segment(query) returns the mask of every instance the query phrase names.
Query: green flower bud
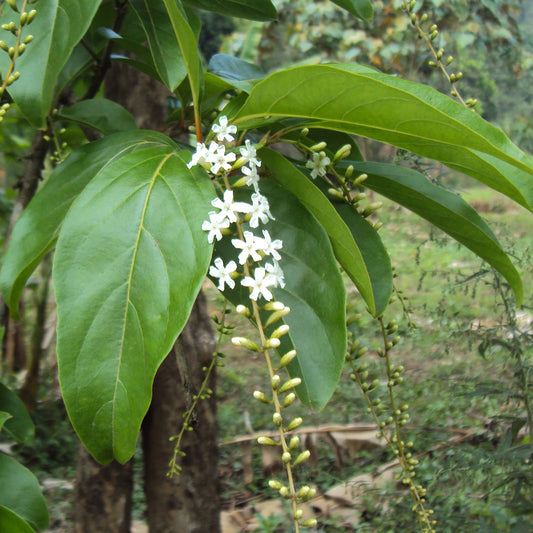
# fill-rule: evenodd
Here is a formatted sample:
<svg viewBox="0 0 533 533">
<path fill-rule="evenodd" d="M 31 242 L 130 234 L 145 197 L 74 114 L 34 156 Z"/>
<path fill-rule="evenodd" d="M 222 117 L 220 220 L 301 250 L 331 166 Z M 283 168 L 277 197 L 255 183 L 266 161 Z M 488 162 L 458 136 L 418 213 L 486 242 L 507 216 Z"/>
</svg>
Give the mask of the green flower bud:
<svg viewBox="0 0 533 533">
<path fill-rule="evenodd" d="M 342 199 L 344 198 L 342 192 L 334 188 L 328 188 L 327 192 L 328 192 L 329 195 L 335 198 Z"/>
<path fill-rule="evenodd" d="M 287 381 L 280 387 L 279 392 L 280 393 L 282 393 L 301 384 L 301 378 L 296 377 L 298 378 L 293 378 Z"/>
<path fill-rule="evenodd" d="M 296 435 L 290 439 L 289 446 L 289 448 L 292 450 L 298 448 L 300 444 L 300 437 Z"/>
<path fill-rule="evenodd" d="M 290 307 L 285 307 L 282 310 L 273 312 L 267 320 L 265 324 L 264 323 L 264 328 L 266 328 L 281 318 L 285 316 L 289 313 L 290 313 Z"/>
<path fill-rule="evenodd" d="M 293 403 L 296 398 L 296 394 L 293 393 L 289 393 L 286 397 L 282 405 L 282 408 L 285 408 L 289 406 Z"/>
<path fill-rule="evenodd" d="M 23 42 L 18 48 L 18 56 L 21 56 L 24 52 L 26 48 L 26 46 Z"/>
<path fill-rule="evenodd" d="M 279 311 L 284 310 L 285 306 L 282 302 L 276 301 L 270 301 L 272 302 L 267 302 L 263 307 L 264 310 L 271 311 Z"/>
<path fill-rule="evenodd" d="M 251 351 L 257 352 L 261 352 L 261 350 L 257 344 L 250 340 L 246 338 L 242 337 L 235 337 L 233 338 L 232 339 L 232 343 L 237 346 L 245 347 Z"/>
<path fill-rule="evenodd" d="M 264 344 L 264 349 L 274 349 L 279 347 L 281 343 L 279 339 L 280 338 L 269 338 L 271 339 L 267 339 Z"/>
<path fill-rule="evenodd" d="M 353 174 L 354 170 L 354 169 L 353 165 L 349 165 L 346 170 L 345 173 L 345 178 L 346 180 L 350 179 Z"/>
<path fill-rule="evenodd" d="M 16 4 L 15 0 L 6 0 L 7 2 L 7 3 L 12 10 L 16 12 L 19 12 L 19 10 Z"/>
<path fill-rule="evenodd" d="M 310 451 L 308 450 L 304 450 L 304 451 L 300 453 L 291 466 L 295 467 L 300 464 L 306 461 L 310 456 Z"/>
<path fill-rule="evenodd" d="M 280 488 L 279 491 L 280 496 L 286 499 L 288 499 L 290 496 L 290 492 L 288 488 L 289 487 L 284 486 Z"/>
<path fill-rule="evenodd" d="M 276 374 L 272 376 L 271 381 L 271 386 L 273 390 L 277 390 L 280 384 L 281 380 L 280 376 Z"/>
<path fill-rule="evenodd" d="M 270 404 L 272 403 L 272 401 L 268 399 L 264 393 L 261 391 L 257 390 L 253 392 L 253 397 L 257 400 L 263 403 Z"/>
<path fill-rule="evenodd" d="M 286 429 L 286 431 L 290 431 L 297 428 L 298 427 L 303 423 L 303 419 L 300 417 L 296 417 L 290 422 Z"/>
<path fill-rule="evenodd" d="M 297 509 L 294 513 L 294 519 L 296 520 L 300 520 L 303 516 L 303 510 L 301 509 Z"/>
<path fill-rule="evenodd" d="M 296 350 L 291 350 L 281 357 L 280 361 L 278 365 L 278 369 L 284 368 L 286 366 L 295 358 L 297 354 Z"/>
<path fill-rule="evenodd" d="M 307 499 L 308 495 L 310 491 L 310 487 L 306 485 L 302 487 L 301 487 L 296 496 L 299 498 L 303 499 Z"/>
<path fill-rule="evenodd" d="M 270 339 L 276 339 L 274 338 L 280 339 L 278 338 L 288 333 L 290 329 L 288 325 L 284 324 L 280 326 L 271 334 Z"/>
<path fill-rule="evenodd" d="M 5 51 L 7 52 L 9 49 L 9 48 L 6 42 L 2 40 L 0 40 L 0 48 Z"/>
<path fill-rule="evenodd" d="M 276 412 L 276 413 L 273 414 L 273 420 L 274 424 L 278 427 L 281 426 L 282 422 L 282 418 L 281 414 Z"/>
<path fill-rule="evenodd" d="M 35 17 L 37 13 L 38 12 L 34 9 L 28 13 L 28 15 L 26 23 L 27 25 L 31 23 Z"/>
<path fill-rule="evenodd" d="M 236 312 L 241 315 L 247 318 L 250 317 L 251 314 L 249 308 L 241 304 L 238 304 L 236 308 Z"/>
<path fill-rule="evenodd" d="M 351 151 L 352 148 L 350 144 L 346 144 L 339 148 L 339 149 L 334 156 L 334 157 L 333 161 L 336 162 L 341 160 L 344 159 L 350 155 Z"/>
<path fill-rule="evenodd" d="M 285 451 L 281 456 L 282 462 L 286 464 L 290 462 L 292 457 L 289 451 Z"/>
<path fill-rule="evenodd" d="M 311 147 L 310 150 L 314 152 L 320 151 L 327 147 L 327 143 L 325 142 L 319 142 Z"/>
<path fill-rule="evenodd" d="M 309 133 L 309 128 L 306 127 L 301 130 L 300 135 L 302 137 L 306 137 Z"/>
<path fill-rule="evenodd" d="M 269 483 L 270 488 L 274 489 L 279 491 L 284 485 L 278 481 L 276 480 L 269 480 L 268 485 Z"/>
<path fill-rule="evenodd" d="M 316 527 L 317 523 L 317 519 L 313 518 L 305 520 L 301 524 L 301 526 L 311 528 Z"/>
<path fill-rule="evenodd" d="M 275 446 L 279 446 L 280 444 L 272 439 L 272 438 L 264 436 L 262 436 L 258 438 L 257 441 L 260 445 Z"/>
</svg>

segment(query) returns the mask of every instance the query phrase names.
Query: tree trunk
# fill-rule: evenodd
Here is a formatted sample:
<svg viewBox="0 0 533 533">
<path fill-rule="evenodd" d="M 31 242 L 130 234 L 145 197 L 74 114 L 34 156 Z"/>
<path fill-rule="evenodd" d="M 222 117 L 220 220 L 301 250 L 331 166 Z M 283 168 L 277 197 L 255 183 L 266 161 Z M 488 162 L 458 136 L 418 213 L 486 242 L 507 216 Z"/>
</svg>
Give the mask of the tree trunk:
<svg viewBox="0 0 533 533">
<path fill-rule="evenodd" d="M 93 459 L 82 445 L 79 445 L 76 475 L 75 498 L 75 533 L 130 533 L 133 481 L 131 461 L 124 465 L 114 462 L 102 466 Z"/>
<path fill-rule="evenodd" d="M 214 344 L 204 296 L 200 293 L 187 324 L 174 348 L 178 353 L 171 353 L 160 367 L 155 379 L 152 403 L 142 427 L 146 482 L 145 487 L 148 513 L 147 518 L 150 533 L 216 533 L 220 531 L 217 474 L 217 445 L 216 400 L 213 395 L 209 400 L 201 400 L 197 407 L 197 422 L 194 431 L 186 433 L 181 448 L 186 454 L 181 463 L 183 469 L 180 476 L 166 477 L 175 444 L 168 438 L 178 433 L 183 422 L 182 414 L 188 407 L 187 396 L 191 389 L 198 390 L 204 377 L 203 367 L 211 362 Z M 177 357 L 185 358 L 190 372 L 183 371 L 184 365 L 178 365 Z M 214 389 L 214 375 L 209 388 Z"/>
</svg>

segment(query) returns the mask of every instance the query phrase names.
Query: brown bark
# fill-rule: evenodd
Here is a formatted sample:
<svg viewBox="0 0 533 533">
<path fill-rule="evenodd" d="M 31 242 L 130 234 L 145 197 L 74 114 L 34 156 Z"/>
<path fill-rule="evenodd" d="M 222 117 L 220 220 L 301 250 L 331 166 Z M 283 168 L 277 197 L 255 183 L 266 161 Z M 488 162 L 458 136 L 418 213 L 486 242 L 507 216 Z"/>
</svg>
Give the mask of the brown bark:
<svg viewBox="0 0 533 533">
<path fill-rule="evenodd" d="M 96 462 L 80 444 L 78 455 L 76 474 L 75 499 L 75 533 L 129 533 L 131 521 L 132 494 L 133 482 L 131 461 L 124 465 L 114 462 L 104 466 Z"/>
<path fill-rule="evenodd" d="M 180 476 L 168 477 L 169 461 L 172 456 L 174 445 L 168 438 L 178 432 L 183 421 L 182 414 L 188 407 L 187 395 L 191 388 L 198 391 L 204 376 L 202 366 L 210 365 L 214 344 L 204 296 L 200 293 L 190 317 L 174 348 L 179 353 L 171 353 L 160 367 L 155 379 L 152 403 L 142 428 L 145 469 L 145 490 L 147 501 L 147 519 L 150 533 L 216 533 L 220 531 L 219 518 L 219 504 L 217 480 L 217 454 L 216 398 L 200 401 L 197 407 L 197 417 L 194 431 L 186 433 L 181 448 L 186 454 L 181 463 L 183 469 Z M 178 365 L 177 356 L 186 358 L 189 374 L 184 376 L 184 365 Z M 214 375 L 209 386 L 214 389 Z"/>
</svg>

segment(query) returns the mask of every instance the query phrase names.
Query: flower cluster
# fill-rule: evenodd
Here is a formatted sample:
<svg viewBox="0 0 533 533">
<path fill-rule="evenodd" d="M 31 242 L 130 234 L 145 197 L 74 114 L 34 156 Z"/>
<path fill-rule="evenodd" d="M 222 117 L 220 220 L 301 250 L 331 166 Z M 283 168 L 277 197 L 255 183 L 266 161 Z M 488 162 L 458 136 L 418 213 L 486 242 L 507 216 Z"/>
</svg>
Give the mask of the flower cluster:
<svg viewBox="0 0 533 533">
<path fill-rule="evenodd" d="M 212 141 L 208 146 L 200 142 L 188 166 L 201 165 L 214 176 L 223 177 L 226 188 L 222 198 L 215 198 L 211 203 L 215 210 L 209 212 L 209 218 L 203 222 L 202 228 L 207 234 L 208 242 L 220 241 L 225 234 L 233 234 L 232 244 L 238 253 L 238 264 L 232 260 L 225 264 L 220 256 L 215 258 L 209 270 L 211 277 L 218 279 L 218 287 L 222 292 L 226 287 L 235 288 L 235 278 L 242 277 L 241 284 L 250 289 L 250 299 L 257 301 L 260 296 L 269 301 L 273 299 L 271 288 L 285 286 L 283 271 L 279 265 L 281 258 L 279 251 L 283 245 L 281 240 L 272 238 L 268 230 L 261 228 L 261 236 L 252 231 L 274 219 L 270 211 L 268 199 L 260 193 L 258 170 L 262 162 L 258 159 L 255 146 L 248 140 L 239 148 L 240 156 L 238 160 L 234 151 L 228 151 L 226 143 L 233 143 L 236 127 L 228 124 L 227 117 L 222 116 L 217 124 L 212 125 L 212 131 L 216 140 Z M 237 202 L 227 180 L 228 173 L 238 168 L 243 175 L 234 186 L 246 184 L 254 189 L 249 202 Z M 236 233 L 231 230 L 231 224 L 236 224 Z M 244 222 L 251 230 L 242 230 Z M 243 268 L 243 273 L 239 272 L 239 263 Z"/>
</svg>

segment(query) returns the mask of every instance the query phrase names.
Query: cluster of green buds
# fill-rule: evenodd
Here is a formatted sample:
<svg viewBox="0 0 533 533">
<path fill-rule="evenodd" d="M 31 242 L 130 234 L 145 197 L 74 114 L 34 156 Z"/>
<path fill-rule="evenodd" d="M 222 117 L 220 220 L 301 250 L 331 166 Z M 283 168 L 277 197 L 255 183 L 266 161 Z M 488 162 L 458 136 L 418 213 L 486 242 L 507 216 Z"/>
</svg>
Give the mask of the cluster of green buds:
<svg viewBox="0 0 533 533">
<path fill-rule="evenodd" d="M 57 116 L 58 112 L 58 109 L 54 109 L 52 113 L 52 118 L 48 120 L 48 131 L 43 137 L 44 140 L 53 145 L 54 149 L 50 159 L 53 164 L 60 164 L 65 159 L 68 154 L 68 142 L 61 139 L 67 131 L 63 126 L 59 129 L 54 128 L 53 118 Z"/>
<path fill-rule="evenodd" d="M 405 403 L 400 405 L 393 390 L 404 383 L 404 365 L 394 365 L 391 360 L 390 354 L 394 347 L 402 340 L 398 334 L 398 325 L 395 319 L 385 324 L 383 317 L 377 317 L 380 325 L 383 346 L 375 351 L 385 365 L 387 380 L 381 380 L 371 374 L 369 364 L 363 359 L 369 349 L 350 333 L 348 340 L 348 347 L 346 358 L 351 370 L 350 379 L 358 385 L 364 396 L 367 407 L 367 411 L 372 417 L 378 429 L 377 438 L 384 439 L 387 445 L 397 458 L 401 470 L 397 475 L 397 479 L 409 487 L 413 500 L 413 510 L 417 515 L 420 531 L 427 533 L 433 532 L 435 523 L 431 516 L 434 512 L 426 507 L 426 490 L 414 481 L 418 460 L 413 457 L 411 450 L 413 442 L 405 442 L 402 438 L 400 429 L 407 424 L 409 417 L 409 406 Z"/>
<path fill-rule="evenodd" d="M 433 59 L 428 62 L 429 67 L 437 68 L 441 71 L 451 85 L 451 89 L 450 94 L 461 102 L 465 106 L 473 109 L 479 100 L 473 98 L 463 99 L 457 87 L 457 83 L 463 78 L 463 72 L 449 73 L 447 69 L 454 60 L 453 56 L 445 54 L 444 48 L 436 48 L 433 43 L 437 38 L 439 34 L 437 23 L 428 23 L 429 18 L 427 13 L 419 14 L 414 11 L 416 4 L 416 0 L 403 0 L 403 8 L 407 13 L 413 26 L 416 28 L 419 38 L 424 40 L 430 49 Z"/>
<path fill-rule="evenodd" d="M 14 21 L 2 24 L 1 29 L 11 35 L 5 39 L 13 41 L 10 45 L 6 40 L 0 39 L 0 49 L 9 56 L 10 62 L 6 72 L 1 74 L 2 80 L 0 87 L 0 101 L 6 89 L 20 77 L 20 72 L 15 70 L 15 65 L 16 61 L 25 51 L 27 46 L 33 39 L 33 35 L 28 35 L 24 38 L 22 38 L 23 29 L 33 21 L 37 13 L 35 9 L 27 10 L 28 5 L 35 3 L 37 0 L 24 0 L 22 7 L 20 11 L 15 0 L 6 0 L 7 5 L 16 13 L 19 14 L 18 24 Z M 9 108 L 9 103 L 4 103 L 0 108 L 0 123 Z"/>
<path fill-rule="evenodd" d="M 198 403 L 202 400 L 207 400 L 212 397 L 213 391 L 208 385 L 215 368 L 225 366 L 224 360 L 226 356 L 220 349 L 224 337 L 231 335 L 236 325 L 226 323 L 226 317 L 230 312 L 225 305 L 220 319 L 215 313 L 212 317 L 213 322 L 215 323 L 218 336 L 216 347 L 212 354 L 211 363 L 207 366 L 203 366 L 204 378 L 197 393 L 193 394 L 188 409 L 182 414 L 183 420 L 181 428 L 178 434 L 171 437 L 169 440 L 176 443 L 174 447 L 173 455 L 169 463 L 169 470 L 166 476 L 171 477 L 175 475 L 180 475 L 182 468 L 177 459 L 186 455 L 181 446 L 183 438 L 186 433 L 194 430 L 193 422 Z"/>
<path fill-rule="evenodd" d="M 309 450 L 301 450 L 300 436 L 292 434 L 303 422 L 301 417 L 287 417 L 286 410 L 296 399 L 295 388 L 302 383 L 300 378 L 282 377 L 282 373 L 297 354 L 296 350 L 292 349 L 280 357 L 276 366 L 272 359 L 270 350 L 280 348 L 280 337 L 289 332 L 289 325 L 283 324 L 276 327 L 276 323 L 280 321 L 290 312 L 290 308 L 278 301 L 271 301 L 261 307 L 260 311 L 268 313 L 263 325 L 260 321 L 259 331 L 261 339 L 261 346 L 247 338 L 239 337 L 232 339 L 233 344 L 249 349 L 254 352 L 260 352 L 264 354 L 269 374 L 270 390 L 268 395 L 259 390 L 254 391 L 253 396 L 256 400 L 273 408 L 272 421 L 278 433 L 278 437 L 260 436 L 258 440 L 259 445 L 279 447 L 281 457 L 287 476 L 287 484 L 275 479 L 269 480 L 269 486 L 280 493 L 281 497 L 291 502 L 291 509 L 296 531 L 301 527 L 314 527 L 317 522 L 315 518 L 304 519 L 304 512 L 298 505 L 311 499 L 315 496 L 315 489 L 305 485 L 297 490 L 294 478 L 294 469 L 306 461 L 310 455 Z M 251 314 L 248 307 L 239 304 L 236 311 L 248 318 Z M 267 336 L 264 329 L 274 327 L 273 331 Z"/>
</svg>

